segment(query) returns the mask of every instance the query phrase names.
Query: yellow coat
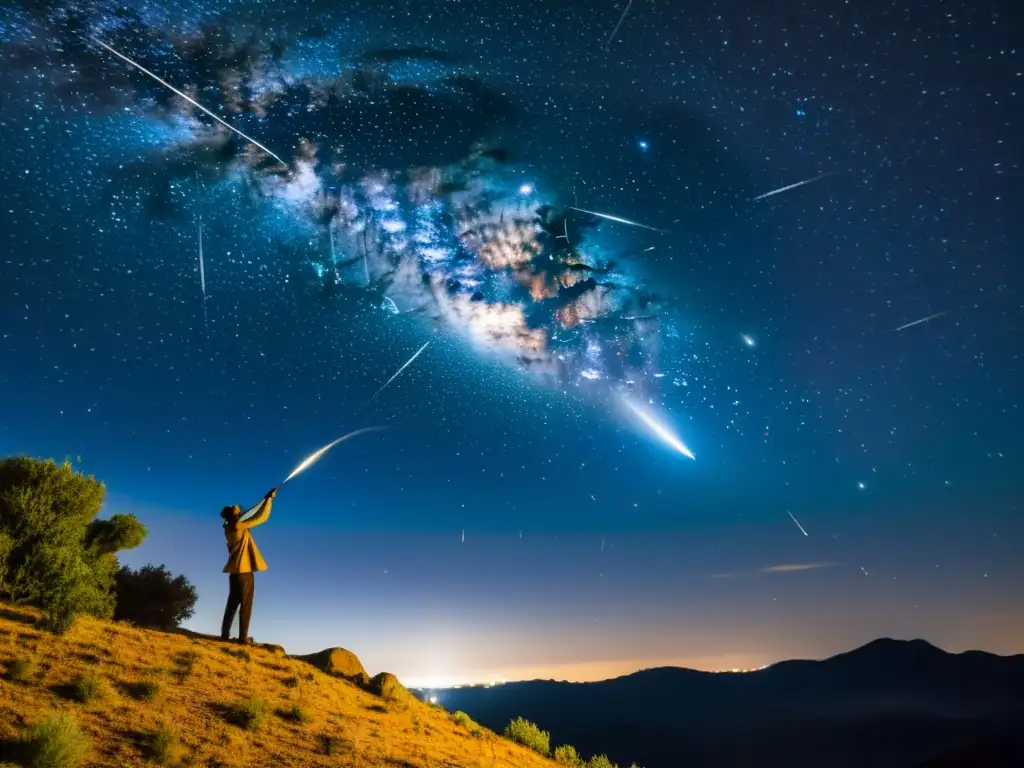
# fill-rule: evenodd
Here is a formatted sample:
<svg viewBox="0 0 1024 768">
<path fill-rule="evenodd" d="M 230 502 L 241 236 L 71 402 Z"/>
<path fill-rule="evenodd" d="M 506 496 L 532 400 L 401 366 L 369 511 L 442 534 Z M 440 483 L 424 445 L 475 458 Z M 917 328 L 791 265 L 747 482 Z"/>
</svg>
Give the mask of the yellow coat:
<svg viewBox="0 0 1024 768">
<path fill-rule="evenodd" d="M 256 572 L 267 570 L 267 565 L 263 559 L 248 529 L 266 522 L 270 515 L 272 500 L 268 498 L 262 502 L 260 507 L 254 515 L 246 521 L 233 524 L 225 524 L 224 528 L 229 556 L 228 561 L 222 572 L 234 574 Z"/>
</svg>

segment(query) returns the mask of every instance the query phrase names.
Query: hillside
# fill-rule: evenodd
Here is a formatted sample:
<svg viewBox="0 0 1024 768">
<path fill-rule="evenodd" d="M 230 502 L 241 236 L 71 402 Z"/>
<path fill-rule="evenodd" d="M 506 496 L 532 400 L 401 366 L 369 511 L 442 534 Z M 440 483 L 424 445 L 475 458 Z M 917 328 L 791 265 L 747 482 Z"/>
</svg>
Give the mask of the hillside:
<svg viewBox="0 0 1024 768">
<path fill-rule="evenodd" d="M 57 713 L 70 713 L 85 732 L 90 749 L 84 765 L 94 768 L 152 766 L 155 758 L 167 764 L 236 768 L 312 768 L 322 766 L 358 766 L 362 768 L 550 768 L 551 762 L 490 732 L 455 724 L 447 712 L 418 701 L 400 688 L 377 696 L 347 680 L 331 676 L 276 648 L 239 646 L 192 635 L 143 630 L 124 624 L 83 618 L 62 638 L 35 628 L 36 612 L 0 604 L 0 743 L 0 766 L 16 766 L 24 730 Z M 245 729 L 234 706 L 246 699 L 262 700 L 268 707 L 257 728 Z M 98 695 L 82 704 L 79 680 L 84 677 L 98 687 Z"/>
<path fill-rule="evenodd" d="M 569 742 L 585 753 L 605 753 L 614 760 L 634 759 L 650 768 L 676 768 L 681 762 L 689 766 L 808 766 L 910 768 L 939 755 L 1001 738 L 1005 734 L 1024 733 L 1024 655 L 1004 657 L 978 652 L 950 654 L 925 642 L 883 639 L 823 661 L 786 661 L 752 673 L 716 674 L 678 668 L 651 669 L 607 681 L 588 683 L 539 681 L 436 691 L 445 708 L 463 710 L 482 724 L 493 727 L 519 715 L 549 728 L 553 742 Z"/>
</svg>

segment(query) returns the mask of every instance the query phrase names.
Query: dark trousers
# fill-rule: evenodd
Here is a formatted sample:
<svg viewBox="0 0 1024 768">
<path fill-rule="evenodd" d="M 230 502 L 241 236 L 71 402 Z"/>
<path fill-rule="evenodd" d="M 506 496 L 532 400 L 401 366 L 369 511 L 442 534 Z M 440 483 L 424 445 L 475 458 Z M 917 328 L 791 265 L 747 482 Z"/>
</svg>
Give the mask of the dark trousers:
<svg viewBox="0 0 1024 768">
<path fill-rule="evenodd" d="M 236 611 L 241 607 L 239 640 L 243 643 L 247 640 L 254 593 L 254 579 L 255 573 L 229 574 L 229 593 L 223 619 L 221 635 L 223 640 L 228 640 Z"/>
</svg>

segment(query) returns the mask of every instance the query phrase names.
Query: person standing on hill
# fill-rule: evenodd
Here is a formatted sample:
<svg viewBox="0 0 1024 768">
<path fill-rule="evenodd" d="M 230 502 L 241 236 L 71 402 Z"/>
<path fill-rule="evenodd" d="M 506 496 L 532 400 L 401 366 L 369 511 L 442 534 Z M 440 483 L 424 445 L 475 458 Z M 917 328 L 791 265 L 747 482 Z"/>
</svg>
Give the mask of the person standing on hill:
<svg viewBox="0 0 1024 768">
<path fill-rule="evenodd" d="M 237 505 L 224 507 L 221 512 L 229 558 L 222 572 L 229 574 L 229 593 L 222 623 L 221 636 L 222 641 L 229 641 L 231 628 L 237 611 L 241 608 L 239 620 L 239 642 L 243 644 L 252 642 L 248 635 L 254 592 L 254 573 L 268 569 L 248 529 L 263 524 L 269 518 L 273 499 L 277 489 L 269 491 L 253 513 L 243 521 L 241 508 Z"/>
</svg>

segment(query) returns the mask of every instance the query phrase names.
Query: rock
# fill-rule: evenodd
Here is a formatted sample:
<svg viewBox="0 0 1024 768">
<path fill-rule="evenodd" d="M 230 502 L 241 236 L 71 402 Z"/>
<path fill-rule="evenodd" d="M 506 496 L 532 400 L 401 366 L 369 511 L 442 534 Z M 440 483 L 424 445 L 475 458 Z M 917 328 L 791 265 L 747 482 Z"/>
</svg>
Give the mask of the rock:
<svg viewBox="0 0 1024 768">
<path fill-rule="evenodd" d="M 264 650 L 271 652 L 275 656 L 284 657 L 286 654 L 285 650 L 281 645 L 269 644 L 259 644 L 258 647 Z"/>
<path fill-rule="evenodd" d="M 310 655 L 292 657 L 304 661 L 319 669 L 327 674 L 352 680 L 354 682 L 369 678 L 357 656 L 348 650 L 341 648 L 329 648 Z"/>
<path fill-rule="evenodd" d="M 382 672 L 371 679 L 369 683 L 368 689 L 385 700 L 396 702 L 406 702 L 411 699 L 411 695 L 405 687 L 398 681 L 397 677 L 390 673 Z"/>
</svg>

